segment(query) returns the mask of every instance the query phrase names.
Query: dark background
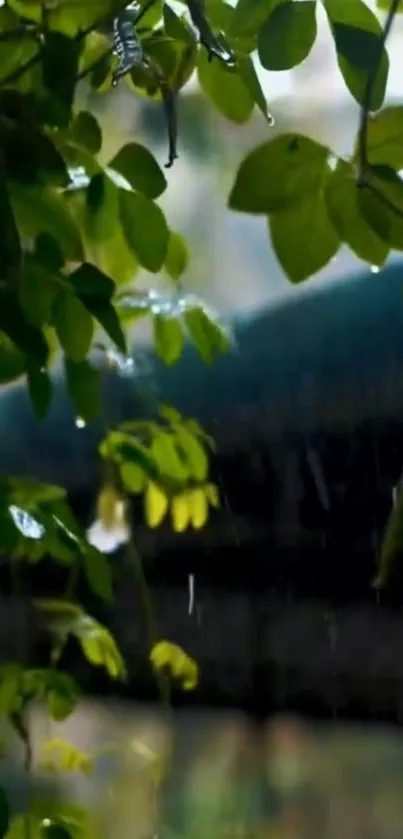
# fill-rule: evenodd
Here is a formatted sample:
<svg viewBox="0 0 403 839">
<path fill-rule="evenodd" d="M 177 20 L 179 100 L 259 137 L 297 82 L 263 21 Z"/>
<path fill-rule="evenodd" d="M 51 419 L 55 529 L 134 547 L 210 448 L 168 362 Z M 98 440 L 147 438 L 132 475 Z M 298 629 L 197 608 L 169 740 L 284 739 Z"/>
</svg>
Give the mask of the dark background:
<svg viewBox="0 0 403 839">
<path fill-rule="evenodd" d="M 143 526 L 141 510 L 133 506 L 134 533 L 152 591 L 160 634 L 184 646 L 200 662 L 201 684 L 193 697 L 174 697 L 175 702 L 240 708 L 262 717 L 284 709 L 318 717 L 400 721 L 403 710 L 400 687 L 403 674 L 403 564 L 397 561 L 385 588 L 378 596 L 372 587 L 383 530 L 403 464 L 403 267 L 397 262 L 378 274 L 363 273 L 234 323 L 234 349 L 208 370 L 189 347 L 177 367 L 168 371 L 144 350 L 135 354 L 135 379 L 104 373 L 105 400 L 111 421 L 150 413 L 158 401 L 169 402 L 203 422 L 217 440 L 218 451 L 211 468 L 221 490 L 223 505 L 201 533 L 173 534 L 168 527 L 151 533 Z M 68 486 L 74 509 L 86 525 L 92 520 L 100 474 L 96 456 L 97 428 L 77 429 L 64 390 L 61 379 L 50 417 L 42 425 L 34 421 L 23 385 L 2 391 L 0 423 L 0 469 L 5 474 L 28 474 Z M 112 558 L 116 570 L 117 598 L 115 607 L 105 611 L 82 586 L 83 601 L 113 629 L 129 663 L 130 681 L 121 693 L 149 701 L 155 697 L 152 678 L 146 663 L 144 630 L 135 577 L 122 552 Z M 30 618 L 8 601 L 9 573 L 5 557 L 1 579 L 4 594 L 3 658 L 18 654 L 18 636 L 25 632 L 31 656 L 38 660 L 46 654 L 46 644 Z M 60 591 L 64 580 L 50 562 L 31 569 L 24 581 L 25 593 Z M 86 667 L 74 646 L 67 650 L 67 664 L 75 669 L 90 693 L 120 692 Z M 189 612 L 189 575 L 193 575 L 195 601 Z"/>
</svg>

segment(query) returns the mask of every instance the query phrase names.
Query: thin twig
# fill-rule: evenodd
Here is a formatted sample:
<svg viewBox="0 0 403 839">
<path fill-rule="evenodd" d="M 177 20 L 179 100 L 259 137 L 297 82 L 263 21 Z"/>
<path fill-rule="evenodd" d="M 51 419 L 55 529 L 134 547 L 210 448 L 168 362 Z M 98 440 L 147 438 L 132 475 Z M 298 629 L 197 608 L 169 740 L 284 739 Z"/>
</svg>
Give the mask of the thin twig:
<svg viewBox="0 0 403 839">
<path fill-rule="evenodd" d="M 389 34 L 390 34 L 400 4 L 400 0 L 391 0 L 390 6 L 382 33 L 380 37 L 378 46 L 379 48 L 378 54 L 368 75 L 360 117 L 360 121 L 358 138 L 359 166 L 358 185 L 367 185 L 367 174 L 369 166 L 368 153 L 368 124 L 372 108 L 371 107 L 374 89 L 383 54 Z"/>
</svg>

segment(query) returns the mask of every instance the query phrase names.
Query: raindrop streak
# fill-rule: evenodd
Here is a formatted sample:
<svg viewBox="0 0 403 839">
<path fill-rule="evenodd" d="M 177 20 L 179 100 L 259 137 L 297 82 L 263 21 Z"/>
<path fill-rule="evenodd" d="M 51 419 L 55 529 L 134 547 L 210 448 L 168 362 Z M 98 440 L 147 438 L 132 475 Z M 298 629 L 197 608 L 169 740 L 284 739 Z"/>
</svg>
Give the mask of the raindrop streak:
<svg viewBox="0 0 403 839">
<path fill-rule="evenodd" d="M 188 608 L 188 615 L 192 615 L 194 608 L 195 597 L 194 586 L 194 575 L 189 573 L 188 580 L 188 584 L 189 588 L 188 589 L 189 593 Z"/>
<path fill-rule="evenodd" d="M 85 420 L 81 417 L 77 417 L 75 420 L 75 424 L 77 428 L 81 429 L 85 427 L 86 425 L 86 424 Z"/>
<path fill-rule="evenodd" d="M 330 507 L 329 498 L 326 484 L 320 459 L 316 452 L 312 449 L 307 449 L 307 459 L 315 484 L 320 502 L 325 510 L 328 511 Z"/>
</svg>

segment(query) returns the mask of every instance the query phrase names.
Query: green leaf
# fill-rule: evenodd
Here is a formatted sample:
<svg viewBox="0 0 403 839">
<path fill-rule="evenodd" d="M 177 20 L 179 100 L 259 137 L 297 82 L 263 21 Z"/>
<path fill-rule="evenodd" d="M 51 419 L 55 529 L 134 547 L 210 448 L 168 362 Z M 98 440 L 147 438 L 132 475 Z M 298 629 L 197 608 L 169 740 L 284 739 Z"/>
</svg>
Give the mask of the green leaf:
<svg viewBox="0 0 403 839">
<path fill-rule="evenodd" d="M 77 683 L 69 674 L 61 672 L 53 668 L 47 668 L 46 670 L 40 671 L 30 671 L 34 673 L 42 674 L 43 684 L 43 694 L 46 700 L 48 711 L 52 719 L 56 721 L 63 721 L 72 713 L 76 706 L 79 699 L 80 693 Z"/>
<path fill-rule="evenodd" d="M 370 163 L 380 165 L 386 165 L 397 171 L 403 168 L 403 106 L 390 106 L 382 109 L 379 113 L 369 116 L 367 128 L 367 143 L 368 159 Z M 358 158 L 358 150 L 356 150 L 355 157 Z"/>
<path fill-rule="evenodd" d="M 108 167 L 118 172 L 123 176 L 133 189 L 141 193 L 151 199 L 156 199 L 163 193 L 167 185 L 166 179 L 159 165 L 150 151 L 143 145 L 136 143 L 131 143 L 122 147 L 115 157 L 109 162 Z"/>
<path fill-rule="evenodd" d="M 47 24 L 51 30 L 55 30 L 71 37 L 77 36 L 81 31 L 93 28 L 97 22 L 109 17 L 113 14 L 115 8 L 113 0 L 76 0 L 63 0 L 63 2 L 47 10 Z M 34 0 L 11 0 L 10 4 L 20 15 L 38 23 L 42 23 L 42 6 Z"/>
<path fill-rule="evenodd" d="M 378 110 L 381 106 L 384 99 L 389 69 L 389 60 L 385 47 L 380 52 L 380 39 L 382 35 L 382 31 L 379 21 L 375 15 L 362 0 L 323 0 L 328 18 L 336 49 L 339 67 L 347 87 L 352 95 L 360 105 L 364 105 L 368 78 L 372 74 L 374 66 L 379 67 L 373 87 L 370 110 Z"/>
<path fill-rule="evenodd" d="M 272 244 L 277 257 L 289 280 L 293 283 L 300 283 L 312 276 L 327 264 L 338 251 L 340 244 L 340 239 L 327 211 L 323 188 L 308 193 L 293 205 L 271 216 L 269 222 Z"/>
<path fill-rule="evenodd" d="M 189 260 L 189 253 L 186 241 L 182 235 L 174 231 L 170 231 L 167 251 L 164 264 L 164 267 L 169 276 L 174 280 L 178 280 L 186 270 Z"/>
<path fill-rule="evenodd" d="M 120 352 L 122 352 L 125 356 L 127 353 L 127 344 L 126 337 L 123 331 L 121 323 L 115 307 L 110 304 L 96 305 L 95 303 L 91 308 L 93 315 Z"/>
<path fill-rule="evenodd" d="M 403 493 L 402 486 L 399 485 L 396 496 L 396 500 L 389 515 L 386 525 L 381 547 L 379 559 L 377 576 L 374 582 L 375 588 L 381 588 L 387 580 L 392 567 L 396 560 L 402 554 L 403 546 Z"/>
<path fill-rule="evenodd" d="M 69 280 L 79 298 L 87 309 L 102 327 L 121 352 L 127 353 L 126 340 L 117 314 L 115 309 L 110 301 L 113 295 L 115 288 L 113 281 L 97 268 L 89 263 L 85 263 L 69 276 Z"/>
<path fill-rule="evenodd" d="M 39 129 L 30 116 L 29 120 L 22 115 L 18 115 L 13 119 L 6 117 L 0 124 L 0 145 L 2 153 L 5 171 L 8 179 L 23 184 L 37 186 L 44 185 L 66 186 L 69 180 L 66 166 L 64 160 L 52 141 Z M 2 102 L 1 106 L 5 111 L 24 107 L 24 100 L 14 102 L 10 93 L 10 103 Z"/>
<path fill-rule="evenodd" d="M 103 242 L 91 243 L 91 258 L 103 272 L 110 276 L 118 284 L 126 284 L 134 280 L 139 269 L 139 265 L 134 253 L 129 248 L 120 224 L 115 229 L 113 235 Z"/>
<path fill-rule="evenodd" d="M 261 64 L 265 69 L 275 71 L 288 70 L 304 61 L 309 54 L 315 42 L 317 34 L 316 13 L 316 0 L 304 0 L 304 2 L 295 2 L 295 0 L 286 0 L 277 5 L 259 32 L 258 39 L 258 51 Z"/>
<path fill-rule="evenodd" d="M 158 314 L 153 317 L 154 342 L 155 348 L 158 356 L 169 366 L 175 364 L 182 354 L 184 345 L 184 337 L 180 321 L 175 316 Z"/>
<path fill-rule="evenodd" d="M 204 448 L 196 437 L 192 434 L 183 426 L 180 425 L 175 428 L 175 437 L 178 444 L 188 465 L 190 476 L 199 481 L 206 481 L 208 472 L 208 460 Z"/>
<path fill-rule="evenodd" d="M 93 318 L 87 309 L 76 295 L 66 287 L 58 295 L 53 306 L 53 323 L 60 343 L 68 357 L 73 361 L 79 362 L 86 357 L 92 342 L 94 330 Z"/>
<path fill-rule="evenodd" d="M 124 463 L 132 463 L 141 468 L 148 477 L 155 477 L 155 464 L 149 450 L 137 439 L 129 434 L 119 431 L 110 432 L 106 439 L 100 445 L 99 450 L 102 457 L 113 460 L 120 465 Z"/>
<path fill-rule="evenodd" d="M 20 267 L 22 254 L 20 239 L 19 234 L 15 220 L 12 206 L 10 200 L 8 188 L 5 177 L 4 172 L 0 170 L 0 216 L 1 220 L 0 231 L 0 252 L 1 256 L 0 267 L 0 279 L 5 280 L 8 284 Z"/>
<path fill-rule="evenodd" d="M 307 137 L 297 134 L 285 134 L 256 148 L 245 157 L 240 166 L 229 199 L 230 208 L 240 212 L 263 214 L 274 212 L 294 203 L 310 191 L 315 192 L 322 181 L 330 152 L 326 147 Z"/>
<path fill-rule="evenodd" d="M 154 29 L 157 23 L 161 20 L 163 9 L 163 4 L 162 0 L 156 0 L 150 6 L 149 0 L 139 0 L 138 5 L 140 11 L 141 9 L 141 18 L 139 26 L 143 29 Z"/>
<path fill-rule="evenodd" d="M 0 839 L 6 836 L 9 828 L 10 818 L 10 810 L 8 798 L 6 793 L 2 786 L 0 789 Z"/>
<path fill-rule="evenodd" d="M 25 354 L 21 352 L 5 333 L 0 331 L 0 385 L 6 384 L 16 379 L 25 373 L 26 369 L 27 361 Z"/>
<path fill-rule="evenodd" d="M 22 839 L 28 831 L 31 838 L 34 839 L 42 839 L 41 832 L 41 822 L 35 814 L 27 813 L 19 814 L 12 817 L 7 835 L 7 839 Z"/>
<path fill-rule="evenodd" d="M 359 187 L 357 187 L 355 174 L 352 165 L 340 159 L 336 168 L 329 178 L 325 193 L 327 209 L 334 226 L 342 242 L 348 245 L 357 256 L 373 265 L 380 266 L 385 262 L 389 252 L 388 246 L 371 228 L 362 214 L 359 204 Z"/>
<path fill-rule="evenodd" d="M 165 217 L 161 209 L 153 201 L 138 193 L 120 190 L 120 215 L 124 233 L 128 244 L 135 254 L 140 264 L 148 271 L 155 273 L 161 269 L 165 259 L 168 245 L 169 233 Z"/>
<path fill-rule="evenodd" d="M 77 39 L 68 36 L 59 32 L 48 32 L 42 49 L 42 72 L 44 85 L 60 108 L 58 125 L 68 125 L 70 118 L 75 93 L 81 45 Z"/>
<path fill-rule="evenodd" d="M 28 368 L 28 390 L 31 404 L 38 419 L 44 419 L 48 413 L 52 398 L 52 383 L 50 377 L 46 368 L 31 364 Z"/>
<path fill-rule="evenodd" d="M 216 352 L 226 353 L 229 349 L 229 338 L 227 333 L 219 323 L 209 316 L 202 306 L 191 306 L 186 308 L 183 314 L 183 320 L 191 338 L 203 360 L 210 365 L 214 359 Z"/>
<path fill-rule="evenodd" d="M 80 232 L 78 226 L 70 212 L 66 201 L 62 196 L 49 189 L 42 189 L 13 184 L 10 189 L 10 198 L 19 230 L 25 236 L 29 238 L 35 238 L 42 233 L 46 233 L 53 237 L 59 245 L 65 258 L 74 261 L 81 261 L 83 257 L 83 250 Z"/>
<path fill-rule="evenodd" d="M 283 0 L 238 0 L 231 23 L 231 35 L 243 36 L 256 35 L 276 7 Z"/>
<path fill-rule="evenodd" d="M 39 47 L 38 42 L 34 34 L 27 31 L 24 33 L 20 31 L 20 22 L 18 18 L 11 10 L 8 6 L 3 5 L 0 9 L 0 31 L 4 32 L 7 31 L 17 30 L 17 37 L 10 39 L 0 41 L 0 84 L 11 74 L 13 74 L 20 66 L 24 65 L 31 60 L 39 51 Z M 24 78 L 24 75 L 16 85 L 21 89 L 30 84 L 30 75 L 28 72 Z"/>
<path fill-rule="evenodd" d="M 20 302 L 26 318 L 29 322 L 39 327 L 44 325 L 50 323 L 52 315 L 52 306 L 60 290 L 62 281 L 35 260 L 37 259 L 26 253 L 20 276 L 18 292 Z"/>
<path fill-rule="evenodd" d="M 162 480 L 165 478 L 172 479 L 182 482 L 186 481 L 189 475 L 185 462 L 182 458 L 179 450 L 176 445 L 174 436 L 167 432 L 160 431 L 154 438 L 151 445 L 151 452 L 156 464 Z"/>
<path fill-rule="evenodd" d="M 370 185 L 360 188 L 358 197 L 360 209 L 368 224 L 381 239 L 392 249 L 403 250 L 403 184 L 395 171 L 385 166 L 373 166 L 370 175 Z"/>
<path fill-rule="evenodd" d="M 393 0 L 376 0 L 376 6 L 383 11 L 389 11 L 391 7 L 392 1 Z M 403 12 L 403 0 L 400 0 L 397 10 L 398 14 Z"/>
<path fill-rule="evenodd" d="M 234 123 L 243 124 L 249 120 L 254 106 L 254 100 L 248 88 L 239 72 L 236 68 L 230 68 L 221 61 L 216 59 L 210 61 L 206 50 L 200 50 L 198 54 L 197 68 L 200 87 L 218 111 Z"/>
<path fill-rule="evenodd" d="M 102 241 L 112 236 L 119 221 L 119 200 L 118 189 L 108 176 L 102 173 L 98 173 L 92 178 L 86 192 L 87 221 L 86 228 L 90 239 Z"/>
<path fill-rule="evenodd" d="M 127 462 L 123 462 L 120 466 L 120 474 L 122 482 L 126 490 L 131 493 L 136 494 L 142 493 L 144 489 L 146 481 L 146 475 L 143 469 L 138 464 Z"/>
<path fill-rule="evenodd" d="M 111 278 L 98 269 L 98 268 L 90 263 L 83 263 L 73 272 L 68 275 L 68 282 L 73 288 L 75 292 L 83 302 L 94 298 L 109 302 L 114 294 L 115 289 L 115 285 Z"/>
<path fill-rule="evenodd" d="M 151 68 L 146 66 L 134 67 L 127 78 L 128 86 L 137 93 L 157 101 L 162 101 L 161 86 L 157 77 L 163 79 L 165 88 L 174 91 L 180 90 L 190 78 L 194 70 L 197 54 L 197 45 L 195 41 L 192 45 L 170 39 L 164 34 L 155 32 L 143 44 L 146 49 L 147 58 L 151 60 L 152 64 Z M 159 68 L 159 74 L 155 74 L 155 66 Z"/>
<path fill-rule="evenodd" d="M 65 364 L 67 386 L 69 394 L 74 406 L 77 415 L 87 423 L 91 423 L 99 417 L 101 412 L 101 390 L 99 374 L 97 370 L 90 365 L 88 361 L 74 362 L 66 357 Z"/>
<path fill-rule="evenodd" d="M 0 332 L 3 331 L 17 347 L 21 351 L 29 357 L 42 365 L 46 364 L 49 353 L 48 345 L 42 332 L 36 327 L 28 323 L 16 295 L 9 293 L 7 289 L 0 289 Z"/>
<path fill-rule="evenodd" d="M 89 544 L 83 554 L 85 576 L 92 591 L 98 596 L 107 602 L 113 602 L 113 598 L 112 577 L 110 564 L 106 556 Z"/>
<path fill-rule="evenodd" d="M 55 239 L 47 233 L 41 233 L 36 237 L 34 255 L 36 261 L 42 264 L 49 271 L 58 273 L 62 268 L 64 264 L 64 259 L 59 246 Z"/>
<path fill-rule="evenodd" d="M 178 17 L 171 7 L 165 2 L 163 9 L 163 14 L 164 28 L 167 35 L 174 40 L 182 42 L 186 44 L 193 44 L 195 41 L 195 35 L 184 17 L 182 18 Z"/>
<path fill-rule="evenodd" d="M 248 56 L 241 56 L 238 61 L 238 66 L 239 72 L 255 103 L 267 121 L 271 124 L 273 119 L 268 109 L 267 101 L 257 74 L 255 68 L 252 58 Z"/>
<path fill-rule="evenodd" d="M 70 627 L 70 633 L 76 636 L 81 646 L 83 652 L 89 663 L 95 666 L 100 666 L 105 668 L 109 675 L 113 678 L 120 679 L 125 677 L 125 665 L 123 659 L 114 639 L 110 632 L 101 624 L 89 616 L 82 613 L 80 616 L 72 620 Z"/>
<path fill-rule="evenodd" d="M 102 145 L 102 131 L 97 121 L 93 115 L 87 111 L 81 111 L 74 119 L 70 128 L 70 135 L 73 141 L 78 145 L 86 149 L 91 153 L 96 155 L 100 152 Z"/>
</svg>

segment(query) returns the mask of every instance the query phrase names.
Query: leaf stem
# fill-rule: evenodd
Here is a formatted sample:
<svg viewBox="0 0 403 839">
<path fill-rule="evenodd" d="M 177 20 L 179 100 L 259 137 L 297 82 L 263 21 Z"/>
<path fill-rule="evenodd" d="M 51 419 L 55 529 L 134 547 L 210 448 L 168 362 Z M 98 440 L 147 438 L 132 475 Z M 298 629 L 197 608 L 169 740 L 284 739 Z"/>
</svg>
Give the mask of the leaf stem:
<svg viewBox="0 0 403 839">
<path fill-rule="evenodd" d="M 360 121 L 358 137 L 359 167 L 358 181 L 357 182 L 359 186 L 368 186 L 367 179 L 369 166 L 368 153 L 368 124 L 372 108 L 371 107 L 374 89 L 384 49 L 398 11 L 400 0 L 391 0 L 389 10 L 386 17 L 385 24 L 380 37 L 378 46 L 379 48 L 377 58 L 373 63 L 371 70 L 368 74 L 363 103 L 360 115 Z"/>
</svg>

